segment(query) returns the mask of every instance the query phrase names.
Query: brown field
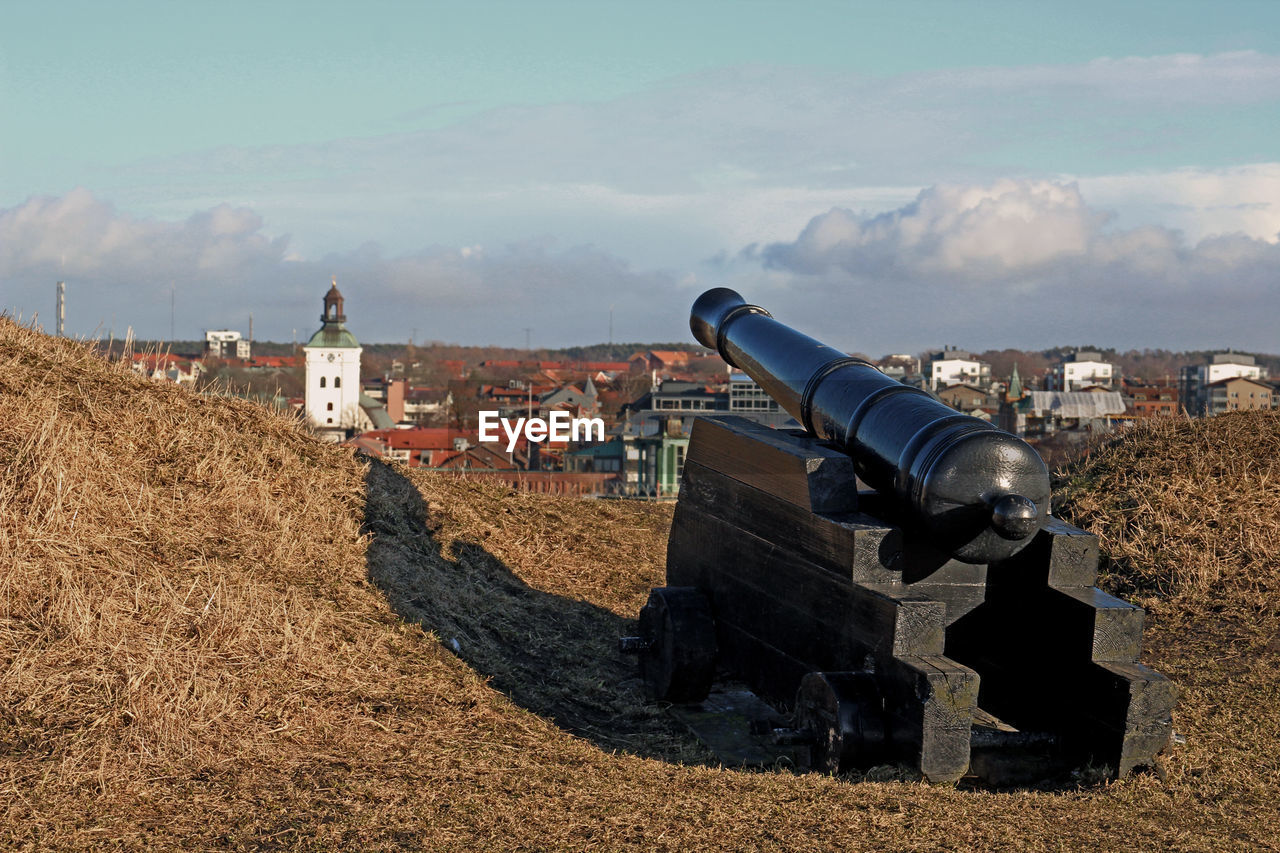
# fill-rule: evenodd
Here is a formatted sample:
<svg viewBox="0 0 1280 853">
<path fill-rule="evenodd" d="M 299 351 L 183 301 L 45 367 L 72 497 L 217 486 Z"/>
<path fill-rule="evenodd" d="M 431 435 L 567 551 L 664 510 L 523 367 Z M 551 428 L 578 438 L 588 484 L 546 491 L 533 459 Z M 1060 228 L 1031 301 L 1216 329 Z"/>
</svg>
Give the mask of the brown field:
<svg viewBox="0 0 1280 853">
<path fill-rule="evenodd" d="M 722 769 L 638 692 L 631 665 L 614 651 L 651 586 L 660 584 L 669 507 L 532 496 L 477 482 L 407 474 L 315 442 L 282 417 L 234 400 L 208 398 L 134 378 L 75 344 L 0 323 L 0 849 L 621 849 L 660 850 L 1277 849 L 1280 822 L 1280 415 L 1240 414 L 1204 421 L 1168 421 L 1133 430 L 1061 476 L 1059 514 L 1102 536 L 1108 587 L 1149 607 L 1146 661 L 1184 689 L 1174 726 L 1188 741 L 1165 757 L 1162 772 L 1113 783 L 1001 792 Z"/>
</svg>

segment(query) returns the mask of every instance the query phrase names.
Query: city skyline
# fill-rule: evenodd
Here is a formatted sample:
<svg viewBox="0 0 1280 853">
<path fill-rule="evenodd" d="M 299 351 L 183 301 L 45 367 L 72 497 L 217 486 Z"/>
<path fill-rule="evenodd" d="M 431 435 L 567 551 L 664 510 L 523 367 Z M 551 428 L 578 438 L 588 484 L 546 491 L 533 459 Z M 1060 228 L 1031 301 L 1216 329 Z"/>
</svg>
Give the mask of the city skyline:
<svg viewBox="0 0 1280 853">
<path fill-rule="evenodd" d="M 434 340 L 519 346 L 533 327 L 535 347 L 586 344 L 614 340 L 683 341 L 689 303 L 704 287 L 723 284 L 839 346 L 875 353 L 941 346 L 1037 348 L 1061 344 L 1275 351 L 1280 219 L 1280 10 L 1268 3 L 1192 4 L 920 4 L 883 7 L 866 4 L 671 4 L 407 5 L 275 4 L 267 11 L 237 4 L 192 13 L 145 2 L 118 9 L 82 4 L 16 7 L 0 43 L 0 103 L 8 130 L 0 142 L 0 310 L 52 317 L 54 280 L 68 281 L 68 334 L 132 325 L 139 337 L 168 337 L 171 288 L 177 291 L 176 337 L 195 339 L 203 329 L 241 326 L 252 311 L 260 339 L 287 340 L 316 321 L 314 305 L 336 274 L 362 341 Z"/>
</svg>

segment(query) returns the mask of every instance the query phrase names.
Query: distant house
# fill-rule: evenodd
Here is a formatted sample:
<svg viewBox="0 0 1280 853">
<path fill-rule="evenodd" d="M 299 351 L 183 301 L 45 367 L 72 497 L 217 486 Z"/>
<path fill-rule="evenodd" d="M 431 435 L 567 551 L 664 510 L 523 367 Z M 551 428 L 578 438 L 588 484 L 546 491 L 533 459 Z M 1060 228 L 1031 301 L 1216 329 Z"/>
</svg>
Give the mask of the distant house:
<svg viewBox="0 0 1280 853">
<path fill-rule="evenodd" d="M 1179 373 L 1179 396 L 1182 404 L 1191 415 L 1198 416 L 1213 414 L 1210 386 L 1223 380 L 1240 377 L 1255 380 L 1267 380 L 1266 371 L 1252 355 L 1229 351 L 1213 354 L 1205 364 L 1183 366 Z"/>
<path fill-rule="evenodd" d="M 667 381 L 625 405 L 619 415 L 619 434 L 654 435 L 667 430 L 670 422 L 678 418 L 686 435 L 691 428 L 693 419 L 700 416 L 734 414 L 773 428 L 791 428 L 799 426 L 793 417 L 779 406 L 752 380 L 744 374 L 735 374 L 730 377 L 729 389 L 697 382 Z"/>
<path fill-rule="evenodd" d="M 447 410 L 454 402 L 452 392 L 446 388 L 419 386 L 408 386 L 405 394 L 403 419 L 412 422 L 419 421 L 424 418 Z"/>
<path fill-rule="evenodd" d="M 645 353 L 638 353 L 629 358 L 629 370 L 633 372 L 668 371 L 684 369 L 689 365 L 691 353 L 684 351 L 651 350 Z"/>
<path fill-rule="evenodd" d="M 942 351 L 930 352 L 925 373 L 928 389 L 935 392 L 949 386 L 964 384 L 984 389 L 991 385 L 991 370 L 989 364 L 980 361 L 967 352 L 946 346 Z"/>
<path fill-rule="evenodd" d="M 1112 429 L 1114 421 L 1125 419 L 1126 405 L 1119 391 L 1033 391 L 1026 392 L 1017 400 L 1006 399 L 1000 411 L 1000 424 L 1002 428 L 1019 435 L 1037 436 L 1050 434 L 1063 430 L 1099 431 Z"/>
<path fill-rule="evenodd" d="M 432 462 L 431 468 L 441 470 L 472 471 L 517 471 L 523 469 L 512 457 L 486 444 L 478 444 L 455 452 L 443 454 Z"/>
<path fill-rule="evenodd" d="M 690 433 L 683 418 L 669 418 L 660 429 L 641 433 L 624 432 L 618 437 L 622 447 L 622 487 L 624 495 L 654 499 L 673 499 L 679 493 Z"/>
<path fill-rule="evenodd" d="M 745 373 L 737 372 L 730 375 L 729 392 L 729 413 L 747 416 L 761 413 L 776 414 L 782 411 L 778 403 L 757 383 Z"/>
<path fill-rule="evenodd" d="M 889 354 L 876 363 L 880 370 L 888 376 L 901 382 L 914 384 L 918 386 L 920 382 L 921 362 L 919 358 L 906 354 Z"/>
<path fill-rule="evenodd" d="M 302 358 L 294 356 L 258 356 L 242 358 L 238 357 L 224 359 L 225 366 L 253 371 L 284 370 L 297 368 L 302 366 Z"/>
<path fill-rule="evenodd" d="M 456 430 L 447 428 L 425 428 L 397 429 L 389 427 L 363 433 L 357 438 L 378 441 L 385 447 L 383 455 L 403 462 L 410 467 L 435 467 L 450 456 L 471 446 L 473 441 Z"/>
<path fill-rule="evenodd" d="M 661 383 L 657 388 L 644 394 L 628 406 L 634 411 L 653 410 L 659 412 L 701 412 L 728 411 L 729 405 L 728 395 L 702 383 L 669 381 Z"/>
<path fill-rule="evenodd" d="M 535 393 L 542 393 L 519 380 L 512 380 L 506 385 L 482 385 L 477 390 L 477 398 L 483 401 L 496 404 L 501 409 L 506 409 L 531 406 Z"/>
<path fill-rule="evenodd" d="M 564 456 L 564 468 L 565 472 L 598 473 L 617 473 L 622 471 L 626 446 L 619 437 L 602 444 L 591 444 L 576 450 L 567 452 Z"/>
<path fill-rule="evenodd" d="M 363 393 L 358 396 L 359 409 L 356 421 L 356 430 L 361 433 L 373 430 L 392 429 L 396 427 L 397 421 L 391 417 L 386 406 L 381 402 Z"/>
<path fill-rule="evenodd" d="M 631 362 L 603 361 L 558 361 L 509 359 L 480 361 L 480 367 L 493 368 L 551 370 L 571 371 L 575 373 L 626 372 L 632 367 Z M 443 362 L 447 365 L 451 362 Z"/>
<path fill-rule="evenodd" d="M 1231 411 L 1246 410 L 1268 410 L 1273 408 L 1273 389 L 1270 383 L 1242 376 L 1223 379 L 1209 384 L 1206 389 L 1206 402 L 1205 415 L 1216 415 Z"/>
<path fill-rule="evenodd" d="M 166 353 L 134 353 L 132 357 L 131 367 L 134 372 L 157 381 L 167 381 L 182 385 L 194 385 L 203 373 L 203 365 L 199 360 L 182 358 Z"/>
<path fill-rule="evenodd" d="M 465 379 L 468 372 L 468 368 L 465 360 L 443 360 L 438 363 L 444 371 L 446 371 L 451 378 L 460 379 Z"/>
<path fill-rule="evenodd" d="M 1061 361 L 1052 367 L 1047 377 L 1047 390 L 1060 391 L 1076 391 L 1095 386 L 1108 390 L 1114 390 L 1114 383 L 1117 373 L 1113 364 L 1102 360 L 1101 354 L 1095 351 L 1082 350 L 1069 354 Z"/>
<path fill-rule="evenodd" d="M 1164 415 L 1176 415 L 1180 410 L 1177 389 L 1169 386 L 1125 386 L 1125 393 L 1130 397 L 1130 404 L 1135 416 L 1139 418 Z"/>
<path fill-rule="evenodd" d="M 569 408 L 576 409 L 583 416 L 593 416 L 597 410 L 598 404 L 598 391 L 592 379 L 588 377 L 581 388 L 571 385 L 562 386 L 542 395 L 539 400 L 540 407 L 549 410 L 553 408 Z"/>
<path fill-rule="evenodd" d="M 938 399 L 961 412 L 972 412 L 981 407 L 987 402 L 988 396 L 986 392 L 980 388 L 966 384 L 957 384 L 945 388 L 937 392 Z"/>
<path fill-rule="evenodd" d="M 240 332 L 232 330 L 211 330 L 205 332 L 205 357 L 249 359 L 251 355 L 251 342 L 243 339 Z"/>
</svg>

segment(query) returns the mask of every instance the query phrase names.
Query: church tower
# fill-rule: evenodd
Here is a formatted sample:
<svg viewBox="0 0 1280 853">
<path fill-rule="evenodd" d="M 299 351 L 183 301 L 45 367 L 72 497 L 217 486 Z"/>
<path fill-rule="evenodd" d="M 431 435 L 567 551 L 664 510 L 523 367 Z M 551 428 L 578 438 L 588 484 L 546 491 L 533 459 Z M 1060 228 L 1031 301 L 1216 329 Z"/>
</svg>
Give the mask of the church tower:
<svg viewBox="0 0 1280 853">
<path fill-rule="evenodd" d="M 323 436 L 333 441 L 342 441 L 349 430 L 356 428 L 359 417 L 361 347 L 355 338 L 345 327 L 344 299 L 337 287 L 335 277 L 325 297 L 321 328 L 313 335 L 305 346 L 305 408 L 309 420 Z"/>
</svg>

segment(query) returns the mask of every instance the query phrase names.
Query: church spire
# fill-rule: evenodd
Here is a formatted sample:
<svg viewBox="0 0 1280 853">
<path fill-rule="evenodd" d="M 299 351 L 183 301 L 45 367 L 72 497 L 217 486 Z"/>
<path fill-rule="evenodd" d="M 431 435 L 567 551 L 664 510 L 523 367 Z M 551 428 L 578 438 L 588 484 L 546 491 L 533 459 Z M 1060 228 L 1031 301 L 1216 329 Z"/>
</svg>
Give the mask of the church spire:
<svg viewBox="0 0 1280 853">
<path fill-rule="evenodd" d="M 1018 369 L 1017 363 L 1015 362 L 1012 373 L 1006 396 L 1007 402 L 1016 402 L 1022 399 L 1025 395 Z"/>
<path fill-rule="evenodd" d="M 326 325 L 333 323 L 342 324 L 346 319 L 343 309 L 343 297 L 336 284 L 336 275 L 331 278 L 331 287 L 324 297 L 324 311 L 321 318 Z"/>
</svg>

